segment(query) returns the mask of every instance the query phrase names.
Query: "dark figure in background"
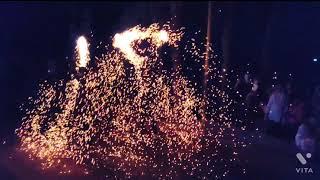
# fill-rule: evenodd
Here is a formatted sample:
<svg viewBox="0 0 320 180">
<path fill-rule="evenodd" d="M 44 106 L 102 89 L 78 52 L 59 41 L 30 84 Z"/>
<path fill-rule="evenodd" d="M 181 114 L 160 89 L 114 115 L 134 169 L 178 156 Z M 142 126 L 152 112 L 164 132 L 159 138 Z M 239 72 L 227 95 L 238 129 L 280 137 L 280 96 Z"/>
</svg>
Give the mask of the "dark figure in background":
<svg viewBox="0 0 320 180">
<path fill-rule="evenodd" d="M 288 110 L 285 116 L 284 129 L 286 139 L 288 139 L 290 143 L 290 141 L 294 140 L 294 138 L 300 125 L 301 125 L 304 120 L 306 116 L 305 109 L 305 103 L 303 100 L 303 98 L 298 96 L 299 97 L 296 97 L 292 100 L 291 101 L 288 107 Z"/>
<path fill-rule="evenodd" d="M 319 150 L 320 130 L 320 86 L 317 86 L 315 89 L 311 100 L 310 113 L 303 121 L 301 125 L 299 127 L 296 134 L 295 139 L 296 145 L 301 151 L 306 152 L 314 153 L 314 151 L 318 151 Z"/>
<path fill-rule="evenodd" d="M 247 73 L 243 76 L 244 77 L 237 80 L 234 90 L 235 88 L 236 93 L 242 96 L 243 96 L 247 95 L 250 91 L 251 89 L 251 85 L 250 74 Z"/>
<path fill-rule="evenodd" d="M 243 78 L 238 79 L 234 88 L 234 92 L 233 94 L 235 101 L 235 110 L 236 114 L 235 114 L 237 121 L 236 125 L 242 127 L 247 125 L 248 119 L 248 111 L 245 100 L 246 100 L 246 96 L 251 90 L 252 85 L 250 81 L 250 74 L 246 73 L 243 77 Z"/>
<path fill-rule="evenodd" d="M 290 100 L 293 99 L 293 87 L 292 82 L 288 81 L 290 82 L 287 82 L 285 88 L 286 88 L 286 92 L 288 96 L 288 101 L 290 104 Z"/>
<path fill-rule="evenodd" d="M 306 153 L 314 153 L 316 146 L 316 129 L 311 119 L 309 119 L 307 120 L 299 126 L 297 133 L 295 137 L 295 142 L 298 149 Z"/>
<path fill-rule="evenodd" d="M 261 88 L 259 87 L 260 83 L 258 79 L 259 78 L 254 78 L 251 90 L 246 97 L 246 106 L 248 110 L 248 114 L 247 125 L 249 129 L 253 129 L 256 121 L 260 116 L 263 117 L 263 112 L 261 108 L 260 107 L 260 103 L 261 101 L 260 96 L 261 92 Z"/>
<path fill-rule="evenodd" d="M 285 92 L 287 96 L 287 102 L 289 106 L 293 104 L 295 102 L 293 101 L 302 100 L 302 98 L 298 97 L 296 97 L 297 93 L 296 88 L 294 93 L 293 85 L 291 81 L 288 81 L 285 85 Z"/>
<path fill-rule="evenodd" d="M 260 83 L 258 79 L 256 77 L 253 81 L 251 91 L 247 94 L 246 99 L 246 103 L 248 107 L 257 107 L 259 105 L 260 89 L 259 87 Z"/>
</svg>

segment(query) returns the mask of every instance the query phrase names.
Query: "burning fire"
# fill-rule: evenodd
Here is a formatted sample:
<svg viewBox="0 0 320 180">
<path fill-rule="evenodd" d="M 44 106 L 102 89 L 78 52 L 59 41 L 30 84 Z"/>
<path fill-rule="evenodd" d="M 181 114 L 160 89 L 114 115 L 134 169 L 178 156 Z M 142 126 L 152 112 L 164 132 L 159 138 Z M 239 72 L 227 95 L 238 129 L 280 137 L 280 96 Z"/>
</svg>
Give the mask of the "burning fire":
<svg viewBox="0 0 320 180">
<path fill-rule="evenodd" d="M 149 51 L 155 53 L 157 52 L 158 48 L 162 46 L 165 43 L 174 44 L 181 39 L 182 34 L 181 32 L 177 33 L 167 28 L 169 30 L 160 29 L 159 24 L 153 24 L 147 28 L 143 28 L 139 26 L 134 27 L 121 33 L 117 33 L 114 37 L 113 42 L 113 46 L 119 49 L 130 62 L 138 69 L 142 67 L 144 62 L 149 58 L 147 57 L 142 57 L 135 52 L 140 52 L 144 50 L 138 49 L 133 48 L 134 43 L 141 43 L 142 40 L 148 40 L 152 44 Z"/>
<path fill-rule="evenodd" d="M 90 69 L 77 79 L 61 80 L 53 85 L 46 83 L 42 84 L 37 99 L 30 98 L 31 104 L 25 108 L 25 114 L 22 125 L 16 132 L 21 141 L 20 149 L 28 153 L 32 159 L 42 159 L 43 170 L 54 167 L 61 167 L 61 173 L 70 173 L 71 169 L 66 164 L 66 159 L 72 160 L 77 164 L 85 166 L 85 174 L 89 174 L 89 169 L 103 168 L 122 173 L 129 177 L 148 173 L 161 178 L 172 177 L 179 168 L 184 170 L 191 175 L 196 172 L 209 168 L 208 175 L 214 173 L 212 164 L 221 145 L 220 141 L 224 136 L 226 131 L 230 129 L 228 110 L 231 101 L 225 93 L 214 86 L 210 92 L 216 98 L 220 98 L 224 102 L 230 102 L 207 114 L 206 121 L 202 121 L 198 114 L 204 114 L 201 109 L 204 102 L 209 104 L 209 100 L 196 93 L 191 82 L 177 72 L 171 75 L 150 71 L 147 76 L 140 76 L 138 71 L 128 73 L 123 61 L 128 60 L 138 70 L 151 62 L 160 61 L 157 50 L 166 43 L 174 49 L 184 33 L 180 30 L 172 30 L 168 24 L 161 27 L 157 24 L 153 24 L 147 28 L 136 26 L 124 32 L 116 34 L 113 39 L 113 45 L 115 49 L 107 49 L 107 53 L 97 60 L 97 67 Z M 86 66 L 90 60 L 87 40 L 82 35 L 77 41 L 77 68 Z M 139 49 L 134 45 L 139 43 L 143 40 L 149 41 L 150 46 L 145 49 Z M 197 47 L 186 52 L 192 51 L 191 55 L 198 55 L 198 59 L 204 56 Z M 142 56 L 137 54 L 141 51 L 148 51 L 152 56 Z M 209 148 L 214 150 L 211 154 L 203 153 Z M 237 147 L 237 141 L 233 140 L 233 146 Z M 219 162 L 229 161 L 220 158 Z M 207 121 L 212 126 L 207 127 Z"/>
<path fill-rule="evenodd" d="M 85 37 L 83 36 L 82 36 L 78 38 L 77 43 L 76 50 L 77 48 L 77 67 L 86 67 L 87 65 L 90 60 L 90 53 L 88 47 L 89 49 L 89 45 Z"/>
</svg>

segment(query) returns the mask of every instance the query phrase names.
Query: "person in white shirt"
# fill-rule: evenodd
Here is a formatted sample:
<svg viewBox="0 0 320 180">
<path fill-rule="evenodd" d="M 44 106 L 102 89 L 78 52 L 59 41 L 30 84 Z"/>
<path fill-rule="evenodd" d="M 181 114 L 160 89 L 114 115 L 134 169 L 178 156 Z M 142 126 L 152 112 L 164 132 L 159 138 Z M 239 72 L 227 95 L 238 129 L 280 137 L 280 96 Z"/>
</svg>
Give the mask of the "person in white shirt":
<svg viewBox="0 0 320 180">
<path fill-rule="evenodd" d="M 284 89 L 281 85 L 278 85 L 273 92 L 270 97 L 267 105 L 266 108 L 265 120 L 267 120 L 268 125 L 267 132 L 268 132 L 274 135 L 280 135 L 282 119 L 284 116 L 288 107 L 287 102 L 287 96 Z"/>
<path fill-rule="evenodd" d="M 316 142 L 319 141 L 320 131 L 320 86 L 317 86 L 312 97 L 311 115 L 310 116 L 306 121 L 300 125 L 296 135 L 295 138 L 296 145 L 301 151 L 311 153 L 315 152 L 319 147 L 319 144 Z"/>
<path fill-rule="evenodd" d="M 307 153 L 313 153 L 315 150 L 315 145 L 316 141 L 315 136 L 315 130 L 312 123 L 308 121 L 299 126 L 297 133 L 295 137 L 295 141 L 296 145 L 298 148 L 300 150 Z M 312 117 L 311 120 L 309 121 L 312 121 Z"/>
</svg>

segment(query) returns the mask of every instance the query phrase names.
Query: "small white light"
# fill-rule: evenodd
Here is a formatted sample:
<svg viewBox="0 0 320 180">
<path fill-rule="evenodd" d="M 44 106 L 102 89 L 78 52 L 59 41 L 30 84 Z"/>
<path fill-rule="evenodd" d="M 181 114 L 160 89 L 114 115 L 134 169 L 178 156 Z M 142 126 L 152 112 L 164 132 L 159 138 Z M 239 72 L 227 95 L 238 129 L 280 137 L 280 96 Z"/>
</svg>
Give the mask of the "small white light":
<svg viewBox="0 0 320 180">
<path fill-rule="evenodd" d="M 315 58 L 312 60 L 315 62 L 317 62 L 317 59 Z"/>
</svg>

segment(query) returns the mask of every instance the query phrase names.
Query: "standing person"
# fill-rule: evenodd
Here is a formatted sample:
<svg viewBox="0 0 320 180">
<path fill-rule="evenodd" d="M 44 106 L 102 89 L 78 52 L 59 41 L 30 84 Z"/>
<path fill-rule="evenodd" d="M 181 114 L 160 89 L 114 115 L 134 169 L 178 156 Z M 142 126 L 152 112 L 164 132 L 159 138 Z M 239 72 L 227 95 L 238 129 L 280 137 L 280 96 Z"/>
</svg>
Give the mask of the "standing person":
<svg viewBox="0 0 320 180">
<path fill-rule="evenodd" d="M 248 120 L 247 114 L 248 110 L 246 104 L 245 106 L 246 95 L 250 92 L 251 88 L 250 78 L 250 74 L 246 73 L 243 77 L 243 78 L 237 80 L 237 82 L 234 88 L 235 106 L 236 117 L 237 121 L 236 125 L 242 127 L 247 125 L 246 123 Z"/>
<path fill-rule="evenodd" d="M 288 107 L 288 110 L 285 117 L 285 126 L 286 136 L 289 141 L 293 140 L 296 134 L 299 127 L 303 122 L 306 117 L 305 114 L 305 104 L 303 100 L 303 98 L 298 96 L 293 100 L 292 101 Z"/>
<path fill-rule="evenodd" d="M 277 85 L 274 90 L 270 97 L 267 105 L 266 108 L 265 120 L 267 120 L 267 133 L 269 133 L 278 137 L 281 136 L 281 127 L 282 119 L 284 115 L 287 110 L 287 96 L 284 89 L 281 85 Z"/>
<path fill-rule="evenodd" d="M 260 90 L 261 88 L 259 87 L 260 83 L 261 82 L 257 79 L 259 78 L 254 78 L 251 91 L 250 91 L 246 97 L 246 105 L 249 112 L 248 113 L 248 117 L 247 121 L 249 128 L 250 129 L 254 128 L 255 121 L 259 118 L 260 113 L 262 112 L 260 109 L 260 100 L 261 102 L 260 95 Z"/>
<path fill-rule="evenodd" d="M 316 137 L 316 129 L 315 129 L 311 119 L 309 120 L 308 120 L 299 126 L 297 133 L 295 137 L 295 141 L 296 145 L 299 149 L 300 150 L 307 153 L 312 153 L 315 151 Z"/>
<path fill-rule="evenodd" d="M 260 84 L 261 84 L 258 78 L 254 78 L 252 85 L 251 91 L 247 94 L 246 99 L 246 103 L 248 107 L 253 107 L 257 108 L 258 107 L 261 100 L 260 97 L 261 93 L 261 89 Z"/>
<path fill-rule="evenodd" d="M 241 95 L 244 96 L 250 92 L 251 86 L 250 78 L 250 74 L 246 73 L 243 77 L 243 78 L 237 80 L 236 84 L 234 89 Z"/>
<path fill-rule="evenodd" d="M 317 141 L 319 141 L 320 133 L 320 86 L 317 86 L 313 94 L 311 102 L 311 108 L 309 117 L 307 117 L 305 121 L 300 125 L 296 135 L 295 137 L 296 145 L 301 151 L 311 153 L 315 152 L 319 147 Z"/>
</svg>

